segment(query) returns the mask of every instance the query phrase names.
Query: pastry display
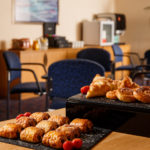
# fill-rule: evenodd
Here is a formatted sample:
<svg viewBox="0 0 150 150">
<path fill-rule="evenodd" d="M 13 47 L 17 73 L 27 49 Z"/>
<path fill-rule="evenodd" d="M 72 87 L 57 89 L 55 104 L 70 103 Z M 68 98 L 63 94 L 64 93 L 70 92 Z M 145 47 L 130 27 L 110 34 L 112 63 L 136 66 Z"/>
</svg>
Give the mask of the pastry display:
<svg viewBox="0 0 150 150">
<path fill-rule="evenodd" d="M 67 124 L 66 124 L 62 126 L 60 126 L 60 127 L 56 129 L 56 131 L 63 132 L 63 134 L 68 138 L 66 139 L 71 140 L 75 138 L 80 137 L 80 131 L 79 127 Z"/>
<path fill-rule="evenodd" d="M 44 112 L 36 112 L 32 114 L 31 113 L 30 117 L 36 120 L 37 123 L 43 120 L 48 120 L 50 116 L 48 113 Z"/>
<path fill-rule="evenodd" d="M 63 147 L 63 143 L 68 140 L 67 139 L 67 138 L 68 137 L 64 136 L 63 132 L 55 131 L 50 131 L 44 135 L 42 141 L 43 144 L 47 146 L 51 146 L 50 147 L 59 149 Z"/>
<path fill-rule="evenodd" d="M 18 138 L 20 133 L 22 129 L 23 128 L 19 125 L 14 123 L 8 123 L 4 125 L 5 126 L 0 127 L 0 137 L 10 138 L 13 139 Z"/>
<path fill-rule="evenodd" d="M 25 129 L 21 131 L 20 135 L 20 139 L 23 141 L 25 141 L 33 143 L 40 143 L 42 140 L 43 134 L 44 136 L 44 131 L 42 129 L 35 127 L 29 127 L 25 128 Z"/>
<path fill-rule="evenodd" d="M 66 124 L 70 123 L 69 122 L 69 118 L 67 117 L 66 117 L 59 115 L 54 115 L 50 117 L 49 121 L 53 121 L 58 122 L 56 123 L 60 126 Z"/>
<path fill-rule="evenodd" d="M 35 126 L 37 123 L 35 119 L 28 117 L 23 116 L 21 117 L 16 120 L 16 124 L 23 126 L 21 127 L 24 128 L 31 126 Z"/>
<path fill-rule="evenodd" d="M 37 127 L 43 129 L 46 134 L 48 131 L 55 130 L 58 126 L 57 122 L 53 121 L 43 120 L 39 122 L 36 126 Z"/>
<path fill-rule="evenodd" d="M 77 118 L 73 120 L 70 124 L 71 125 L 76 126 L 80 128 L 81 132 L 85 133 L 92 130 L 93 128 L 93 124 L 90 120 L 86 119 L 83 119 Z"/>
<path fill-rule="evenodd" d="M 150 87 L 148 87 L 144 86 L 146 87 L 141 87 L 137 89 L 133 92 L 134 97 L 139 101 L 145 103 L 150 103 Z"/>
</svg>

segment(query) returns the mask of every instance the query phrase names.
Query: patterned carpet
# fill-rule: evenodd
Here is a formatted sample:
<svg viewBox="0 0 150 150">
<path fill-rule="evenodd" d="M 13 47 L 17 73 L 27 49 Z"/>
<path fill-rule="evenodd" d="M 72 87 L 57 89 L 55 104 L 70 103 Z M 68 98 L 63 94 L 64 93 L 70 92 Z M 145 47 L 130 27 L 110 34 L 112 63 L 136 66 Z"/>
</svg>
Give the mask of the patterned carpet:
<svg viewBox="0 0 150 150">
<path fill-rule="evenodd" d="M 37 98 L 25 100 L 22 101 L 22 113 L 27 112 L 45 111 L 45 95 Z M 16 100 L 11 100 L 10 109 L 11 109 L 10 112 L 11 110 L 10 118 L 15 118 L 18 114 L 18 101 Z M 4 99 L 0 99 L 0 121 L 5 120 L 6 120 L 6 100 Z"/>
</svg>

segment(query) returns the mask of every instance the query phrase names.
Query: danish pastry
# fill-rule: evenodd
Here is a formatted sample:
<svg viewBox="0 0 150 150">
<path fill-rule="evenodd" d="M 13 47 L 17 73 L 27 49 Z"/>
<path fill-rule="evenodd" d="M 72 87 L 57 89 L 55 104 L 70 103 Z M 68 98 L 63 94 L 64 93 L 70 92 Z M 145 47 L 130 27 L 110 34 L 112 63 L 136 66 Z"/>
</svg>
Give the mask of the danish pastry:
<svg viewBox="0 0 150 150">
<path fill-rule="evenodd" d="M 67 117 L 66 117 L 59 115 L 54 115 L 50 117 L 49 121 L 53 121 L 58 122 L 56 123 L 60 126 L 66 124 L 70 123 L 69 122 L 69 118 Z"/>
<path fill-rule="evenodd" d="M 116 90 L 112 90 L 114 91 L 108 91 L 106 94 L 106 98 L 113 99 L 117 99 L 116 92 Z"/>
<path fill-rule="evenodd" d="M 43 129 L 45 133 L 46 133 L 51 130 L 55 130 L 58 126 L 57 122 L 53 121 L 43 120 L 39 122 L 36 126 L 37 127 Z"/>
<path fill-rule="evenodd" d="M 141 87 L 137 89 L 133 92 L 134 97 L 139 101 L 143 102 L 144 103 L 150 103 L 150 87 L 146 87 L 145 85 L 145 87 Z"/>
<path fill-rule="evenodd" d="M 75 138 L 80 137 L 80 131 L 79 127 L 67 124 L 66 124 L 62 126 L 60 126 L 60 127 L 56 129 L 56 131 L 61 132 L 66 136 L 68 140 L 71 140 Z"/>
<path fill-rule="evenodd" d="M 16 119 L 16 124 L 18 124 L 22 126 L 22 128 L 25 128 L 31 126 L 35 126 L 37 124 L 35 119 L 28 117 L 24 117 L 26 116 L 22 117 L 20 117 L 17 121 Z"/>
<path fill-rule="evenodd" d="M 13 123 L 10 123 L 6 124 L 0 128 L 0 136 L 2 137 L 14 139 L 19 137 L 20 131 L 21 133 L 22 127 L 20 125 Z"/>
<path fill-rule="evenodd" d="M 81 132 L 85 133 L 92 130 L 93 128 L 93 124 L 90 120 L 86 119 L 83 119 L 77 118 L 73 120 L 70 124 L 71 125 L 76 126 L 80 128 Z"/>
<path fill-rule="evenodd" d="M 132 102 L 136 101 L 135 97 L 133 95 L 133 90 L 130 88 L 121 88 L 117 90 L 116 93 L 117 98 L 121 101 L 126 102 Z"/>
<path fill-rule="evenodd" d="M 36 112 L 32 114 L 31 113 L 30 118 L 31 118 L 35 119 L 37 123 L 43 120 L 48 120 L 50 116 L 48 113 L 44 112 Z"/>
<path fill-rule="evenodd" d="M 53 148 L 59 149 L 63 147 L 63 144 L 66 140 L 67 142 L 67 137 L 63 135 L 65 134 L 61 133 L 63 132 L 59 132 L 54 130 L 55 131 L 50 131 L 43 136 L 42 142 L 44 145 L 49 146 Z"/>
<path fill-rule="evenodd" d="M 29 127 L 25 128 L 25 129 L 21 131 L 20 135 L 20 139 L 23 141 L 25 141 L 33 143 L 38 143 L 42 141 L 42 137 L 44 133 L 45 132 L 41 129 L 36 127 Z"/>
</svg>

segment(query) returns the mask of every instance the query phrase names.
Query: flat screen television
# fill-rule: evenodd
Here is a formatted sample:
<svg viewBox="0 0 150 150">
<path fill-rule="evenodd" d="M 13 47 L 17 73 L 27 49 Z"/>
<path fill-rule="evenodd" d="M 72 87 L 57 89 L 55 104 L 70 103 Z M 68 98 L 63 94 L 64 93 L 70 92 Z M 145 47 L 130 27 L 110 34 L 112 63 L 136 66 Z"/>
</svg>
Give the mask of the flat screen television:
<svg viewBox="0 0 150 150">
<path fill-rule="evenodd" d="M 29 23 L 27 22 L 32 22 L 39 23 L 37 22 L 54 23 L 58 23 L 58 0 L 15 0 L 15 5 L 14 9 L 15 17 L 15 22 L 24 22 Z"/>
</svg>

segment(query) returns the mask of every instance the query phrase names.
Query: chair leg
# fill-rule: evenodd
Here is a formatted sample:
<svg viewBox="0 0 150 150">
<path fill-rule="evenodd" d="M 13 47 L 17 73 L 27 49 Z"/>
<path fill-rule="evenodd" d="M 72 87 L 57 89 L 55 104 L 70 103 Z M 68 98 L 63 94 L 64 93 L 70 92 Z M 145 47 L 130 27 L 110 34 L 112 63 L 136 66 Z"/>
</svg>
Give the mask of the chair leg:
<svg viewBox="0 0 150 150">
<path fill-rule="evenodd" d="M 6 115 L 7 119 L 9 119 L 10 111 L 10 82 L 8 80 L 8 87 L 6 88 L 8 88 L 7 92 L 7 96 L 6 107 L 6 112 L 7 110 Z"/>
<path fill-rule="evenodd" d="M 18 107 L 18 113 L 21 113 L 21 94 L 19 94 Z"/>
</svg>

